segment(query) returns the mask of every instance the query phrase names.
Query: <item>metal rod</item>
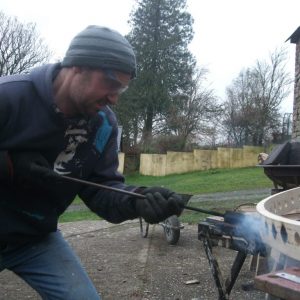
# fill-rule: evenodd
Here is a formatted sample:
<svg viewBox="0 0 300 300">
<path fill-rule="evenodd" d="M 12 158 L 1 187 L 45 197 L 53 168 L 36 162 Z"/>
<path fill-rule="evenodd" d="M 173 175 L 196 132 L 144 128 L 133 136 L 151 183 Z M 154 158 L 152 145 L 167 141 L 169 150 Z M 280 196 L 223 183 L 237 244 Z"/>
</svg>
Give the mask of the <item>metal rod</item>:
<svg viewBox="0 0 300 300">
<path fill-rule="evenodd" d="M 62 178 L 70 181 L 79 183 L 95 187 L 104 189 L 121 193 L 136 197 L 137 198 L 147 199 L 146 198 L 146 196 L 133 192 L 112 187 L 105 185 L 104 185 L 97 183 L 87 181 L 80 179 L 75 178 L 63 175 L 60 175 Z"/>
<path fill-rule="evenodd" d="M 212 215 L 217 216 L 223 217 L 226 215 L 215 211 L 207 210 L 194 207 L 188 206 L 184 206 L 185 209 L 189 209 L 190 210 L 199 212 Z"/>
<path fill-rule="evenodd" d="M 108 190 L 117 192 L 131 196 L 142 199 L 146 199 L 146 196 L 141 194 L 125 190 L 104 185 L 97 183 L 92 182 L 63 175 L 60 175 L 60 177 L 69 181 L 75 182 L 95 187 Z M 219 213 L 215 211 L 206 210 L 198 208 L 187 206 L 185 204 L 184 208 L 190 210 L 199 212 L 203 213 L 217 216 L 224 217 L 224 214 Z"/>
</svg>

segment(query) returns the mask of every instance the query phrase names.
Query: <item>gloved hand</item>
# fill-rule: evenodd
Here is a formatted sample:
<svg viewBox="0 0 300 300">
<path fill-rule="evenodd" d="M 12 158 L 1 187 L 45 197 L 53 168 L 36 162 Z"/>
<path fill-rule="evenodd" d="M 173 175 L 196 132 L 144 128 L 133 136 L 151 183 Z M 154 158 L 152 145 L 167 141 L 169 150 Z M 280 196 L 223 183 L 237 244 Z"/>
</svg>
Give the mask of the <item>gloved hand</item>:
<svg viewBox="0 0 300 300">
<path fill-rule="evenodd" d="M 157 223 L 163 221 L 169 217 L 173 215 L 179 216 L 182 212 L 185 204 L 181 196 L 172 191 L 165 188 L 157 187 L 151 187 L 147 188 L 139 188 L 138 192 L 146 196 L 146 199 L 136 199 L 135 207 L 138 214 L 141 217 L 148 223 L 152 224 Z"/>
<path fill-rule="evenodd" d="M 33 183 L 40 185 L 50 184 L 48 182 L 53 182 L 59 179 L 59 174 L 50 169 L 50 166 L 46 159 L 38 152 L 31 152 L 15 152 L 7 153 L 6 151 L 6 156 L 1 155 L 2 159 L 0 165 L 5 169 L 0 173 L 8 175 L 7 181 L 16 181 L 20 182 Z M 3 158 L 6 157 L 6 162 Z"/>
</svg>

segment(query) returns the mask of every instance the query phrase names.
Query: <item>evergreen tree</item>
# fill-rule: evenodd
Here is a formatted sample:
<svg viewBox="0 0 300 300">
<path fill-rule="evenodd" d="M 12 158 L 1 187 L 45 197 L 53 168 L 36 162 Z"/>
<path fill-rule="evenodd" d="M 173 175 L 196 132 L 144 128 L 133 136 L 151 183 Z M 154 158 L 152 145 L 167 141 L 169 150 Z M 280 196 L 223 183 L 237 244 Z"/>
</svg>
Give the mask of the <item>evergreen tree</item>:
<svg viewBox="0 0 300 300">
<path fill-rule="evenodd" d="M 187 48 L 193 37 L 193 30 L 192 28 L 193 20 L 191 16 L 186 10 L 186 0 L 137 0 L 136 6 L 131 15 L 130 23 L 132 29 L 128 36 L 129 40 L 135 49 L 137 56 L 138 67 L 137 78 L 134 82 L 130 92 L 123 96 L 117 109 L 117 112 L 122 123 L 126 123 L 131 130 L 136 130 L 137 126 L 142 128 L 142 140 L 146 146 L 151 140 L 153 129 L 159 119 L 169 108 L 172 98 L 177 94 L 186 91 L 193 74 L 196 63 L 194 57 Z M 129 113 L 126 107 L 135 107 Z M 126 116 L 121 112 L 127 111 Z"/>
</svg>

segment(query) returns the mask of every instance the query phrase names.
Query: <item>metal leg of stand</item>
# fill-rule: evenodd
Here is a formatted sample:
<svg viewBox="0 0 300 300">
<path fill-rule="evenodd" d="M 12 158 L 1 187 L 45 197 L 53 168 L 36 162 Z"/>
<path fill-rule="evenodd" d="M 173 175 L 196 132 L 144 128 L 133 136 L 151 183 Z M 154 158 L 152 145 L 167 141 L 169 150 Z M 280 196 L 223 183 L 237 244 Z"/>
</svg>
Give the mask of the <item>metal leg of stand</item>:
<svg viewBox="0 0 300 300">
<path fill-rule="evenodd" d="M 238 251 L 230 271 L 230 275 L 224 283 L 221 271 L 219 267 L 218 263 L 212 252 L 212 247 L 210 239 L 208 234 L 202 237 L 204 247 L 209 263 L 212 273 L 218 292 L 219 296 L 219 300 L 229 300 L 229 295 L 234 285 L 244 263 L 247 257 L 247 253 L 240 251 Z"/>
<path fill-rule="evenodd" d="M 232 267 L 231 269 L 230 276 L 231 277 L 226 280 L 226 293 L 229 295 L 233 287 L 241 269 L 244 263 L 247 256 L 247 254 L 239 251 L 237 254 Z"/>
<path fill-rule="evenodd" d="M 229 300 L 228 295 L 226 295 L 226 291 L 219 266 L 217 261 L 214 257 L 212 251 L 212 247 L 210 243 L 210 241 L 208 237 L 203 238 L 203 243 L 204 247 L 209 263 L 212 273 L 219 295 L 219 300 Z"/>
</svg>

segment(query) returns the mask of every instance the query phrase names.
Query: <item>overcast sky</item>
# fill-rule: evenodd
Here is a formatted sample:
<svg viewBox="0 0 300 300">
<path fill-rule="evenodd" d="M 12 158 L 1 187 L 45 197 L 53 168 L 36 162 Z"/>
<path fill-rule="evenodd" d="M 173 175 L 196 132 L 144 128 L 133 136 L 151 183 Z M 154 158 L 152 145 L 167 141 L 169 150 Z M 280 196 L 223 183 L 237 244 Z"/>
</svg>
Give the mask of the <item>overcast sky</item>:
<svg viewBox="0 0 300 300">
<path fill-rule="evenodd" d="M 300 25 L 300 0 L 187 0 L 188 10 L 194 18 L 193 28 L 195 33 L 194 39 L 190 46 L 190 50 L 196 56 L 199 66 L 205 66 L 210 70 L 209 80 L 210 86 L 215 89 L 218 96 L 223 98 L 225 94 L 225 89 L 239 73 L 242 69 L 253 66 L 256 60 L 267 59 L 270 53 L 277 48 L 286 46 L 289 54 L 288 69 L 294 77 L 295 45 L 285 41 Z M 73 36 L 90 24 L 105 25 L 125 34 L 129 32 L 130 28 L 128 24 L 129 15 L 135 2 L 134 0 L 87 0 L 81 1 L 69 0 L 0 0 L 0 10 L 11 16 L 17 16 L 20 21 L 36 23 L 39 32 L 55 55 L 55 59 L 62 58 Z M 293 89 L 290 96 L 282 106 L 282 112 L 292 112 L 293 102 Z"/>
</svg>

